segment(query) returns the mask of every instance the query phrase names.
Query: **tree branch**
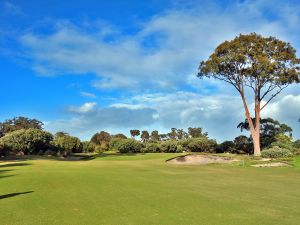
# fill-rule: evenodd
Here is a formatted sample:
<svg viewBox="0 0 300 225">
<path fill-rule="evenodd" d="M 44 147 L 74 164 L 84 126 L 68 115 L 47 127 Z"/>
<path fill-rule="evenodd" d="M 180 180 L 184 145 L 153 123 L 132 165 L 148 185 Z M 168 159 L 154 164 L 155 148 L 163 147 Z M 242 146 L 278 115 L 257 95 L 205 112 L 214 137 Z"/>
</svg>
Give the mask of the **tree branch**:
<svg viewBox="0 0 300 225">
<path fill-rule="evenodd" d="M 273 85 L 275 86 L 271 85 L 270 85 L 266 92 L 261 96 L 263 97 L 260 97 L 260 101 L 263 100 L 264 97 L 266 97 L 266 95 L 272 91 L 277 87 L 279 86 Z"/>
<path fill-rule="evenodd" d="M 272 95 L 268 101 L 262 106 L 260 110 L 264 109 L 272 99 L 276 97 L 280 92 L 288 86 L 289 85 L 287 85 L 283 87 L 279 87 L 280 89 L 274 94 L 272 94 Z"/>
</svg>

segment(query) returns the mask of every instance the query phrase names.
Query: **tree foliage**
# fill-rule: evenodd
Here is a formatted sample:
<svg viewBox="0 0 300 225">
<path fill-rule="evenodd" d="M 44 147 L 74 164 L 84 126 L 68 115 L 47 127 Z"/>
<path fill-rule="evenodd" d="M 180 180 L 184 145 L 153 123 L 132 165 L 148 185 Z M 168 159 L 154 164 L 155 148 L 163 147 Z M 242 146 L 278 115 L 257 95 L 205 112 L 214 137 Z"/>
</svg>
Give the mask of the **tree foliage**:
<svg viewBox="0 0 300 225">
<path fill-rule="evenodd" d="M 188 133 L 190 137 L 194 138 L 207 137 L 208 134 L 205 132 L 206 133 L 202 133 L 202 128 L 198 127 L 194 127 L 193 129 L 193 127 L 189 127 L 188 129 Z"/>
<path fill-rule="evenodd" d="M 42 130 L 43 126 L 43 123 L 40 121 L 36 119 L 32 119 L 25 117 L 15 117 L 12 119 L 5 120 L 5 121 L 0 123 L 0 137 L 10 132 L 17 131 L 15 130 L 27 129 L 31 128 L 38 129 Z"/>
<path fill-rule="evenodd" d="M 275 147 L 272 147 L 268 149 L 264 149 L 262 152 L 262 157 L 269 158 L 288 158 L 293 156 L 292 152 L 287 149 L 282 148 L 278 146 L 273 146 Z"/>
<path fill-rule="evenodd" d="M 121 153 L 136 153 L 141 152 L 142 147 L 143 147 L 142 143 L 139 142 L 133 139 L 119 139 L 119 141 L 116 145 L 116 149 Z"/>
<path fill-rule="evenodd" d="M 142 130 L 141 137 L 142 141 L 145 142 L 149 140 L 150 136 L 149 132 L 145 130 L 143 132 Z"/>
<path fill-rule="evenodd" d="M 111 136 L 113 138 L 126 139 L 128 138 L 124 135 L 125 134 L 119 133 Z"/>
<path fill-rule="evenodd" d="M 196 138 L 193 138 L 189 139 L 186 150 L 188 151 L 195 152 L 214 152 L 215 148 L 217 144 L 214 140 L 211 140 L 206 137 L 200 137 Z"/>
<path fill-rule="evenodd" d="M 105 151 L 109 149 L 109 143 L 111 139 L 111 135 L 108 132 L 102 131 L 101 132 L 94 134 L 90 141 L 91 143 L 95 145 L 96 151 L 101 152 Z"/>
<path fill-rule="evenodd" d="M 253 144 L 251 140 L 251 139 L 246 136 L 242 135 L 241 135 L 237 137 L 236 137 L 233 142 L 235 146 L 235 148 L 237 151 L 237 153 L 243 153 L 252 154 L 253 152 Z"/>
<path fill-rule="evenodd" d="M 131 137 L 134 138 L 135 138 L 135 137 L 140 135 L 140 130 L 134 129 L 132 130 L 130 130 Z"/>
<path fill-rule="evenodd" d="M 168 141 L 163 141 L 160 146 L 161 151 L 166 153 L 170 153 L 181 152 L 183 151 L 183 147 L 178 141 L 174 140 L 166 140 Z"/>
<path fill-rule="evenodd" d="M 58 152 L 62 155 L 66 156 L 72 153 L 78 153 L 82 152 L 83 147 L 81 141 L 76 137 L 71 136 L 67 134 L 62 135 L 62 132 L 60 132 L 56 134 L 54 138 L 54 144 L 57 148 Z"/>
<path fill-rule="evenodd" d="M 287 135 L 288 137 L 292 137 L 292 128 L 285 124 L 282 124 L 278 121 L 271 118 L 261 118 L 260 121 L 260 130 L 261 146 L 264 148 L 268 147 L 272 144 L 271 143 L 276 141 L 276 136 L 281 135 Z M 241 129 L 241 131 L 250 129 L 248 120 L 246 118 L 245 121 L 240 123 L 239 123 L 237 127 Z M 256 119 L 252 118 L 253 123 L 255 124 L 255 120 Z"/>
<path fill-rule="evenodd" d="M 300 62 L 296 55 L 296 51 L 290 44 L 273 37 L 263 37 L 255 33 L 247 35 L 241 35 L 230 41 L 226 41 L 218 46 L 208 60 L 200 63 L 198 77 L 203 78 L 205 77 L 218 79 L 226 82 L 232 85 L 238 92 L 242 99 L 245 110 L 245 114 L 248 121 L 254 144 L 254 155 L 260 155 L 260 111 L 265 108 L 269 102 L 291 83 L 299 83 L 299 78 L 300 70 L 299 66 Z M 254 97 L 255 125 L 252 121 L 246 98 L 245 93 L 246 87 L 253 91 Z"/>
<path fill-rule="evenodd" d="M 83 141 L 81 142 L 82 146 L 82 152 L 87 153 L 94 152 L 95 150 L 95 145 L 93 144 L 89 141 Z"/>
<path fill-rule="evenodd" d="M 182 129 L 177 129 L 177 134 L 176 132 L 177 136 L 177 139 L 180 140 L 188 138 L 188 133 L 186 132 Z"/>
<path fill-rule="evenodd" d="M 153 141 L 159 141 L 160 140 L 160 136 L 158 131 L 156 130 L 152 131 L 151 134 L 150 139 Z"/>
<path fill-rule="evenodd" d="M 36 154 L 40 151 L 45 151 L 51 148 L 51 141 L 53 140 L 53 136 L 51 133 L 38 129 L 32 128 L 28 128 L 30 129 L 22 129 L 10 132 L 0 139 L 0 145 L 1 145 L 4 152 L 2 153 L 7 154 Z"/>
<path fill-rule="evenodd" d="M 219 144 L 217 152 L 220 153 L 236 153 L 236 146 L 234 142 L 232 141 L 226 141 L 222 142 L 221 144 Z"/>
</svg>

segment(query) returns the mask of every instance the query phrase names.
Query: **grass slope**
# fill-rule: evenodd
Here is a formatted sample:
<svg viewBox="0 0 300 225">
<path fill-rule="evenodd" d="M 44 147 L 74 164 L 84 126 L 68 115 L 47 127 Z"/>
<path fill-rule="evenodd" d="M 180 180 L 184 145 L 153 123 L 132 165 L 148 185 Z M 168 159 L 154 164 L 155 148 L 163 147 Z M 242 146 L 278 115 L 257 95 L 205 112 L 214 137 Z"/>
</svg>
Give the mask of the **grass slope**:
<svg viewBox="0 0 300 225">
<path fill-rule="evenodd" d="M 89 161 L 74 161 L 32 160 L 9 163 L 0 163 L 0 225 L 27 225 L 44 224 L 58 225 L 129 224 L 145 225 L 150 224 L 160 225 L 175 224 L 211 224 L 215 225 L 220 224 L 251 224 L 294 225 L 299 224 L 300 218 L 300 157 L 293 160 L 296 166 L 292 168 L 261 168 L 243 167 L 236 165 L 184 166 L 165 164 L 164 160 L 177 154 L 139 154 L 122 156 L 114 155 L 103 156 Z"/>
</svg>

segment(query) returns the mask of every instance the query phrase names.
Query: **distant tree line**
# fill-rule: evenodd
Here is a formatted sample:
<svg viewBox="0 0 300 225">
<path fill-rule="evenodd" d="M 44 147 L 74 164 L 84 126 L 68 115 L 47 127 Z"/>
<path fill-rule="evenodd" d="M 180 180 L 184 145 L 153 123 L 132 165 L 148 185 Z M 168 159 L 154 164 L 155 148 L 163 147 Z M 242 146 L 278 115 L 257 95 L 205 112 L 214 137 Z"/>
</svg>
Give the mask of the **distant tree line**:
<svg viewBox="0 0 300 225">
<path fill-rule="evenodd" d="M 17 155 L 47 155 L 66 156 L 77 153 L 101 153 L 107 151 L 113 151 L 123 153 L 137 153 L 141 152 L 146 153 L 173 152 L 196 152 L 219 153 L 246 154 L 253 154 L 253 141 L 252 136 L 241 135 L 235 138 L 231 141 L 225 141 L 221 143 L 217 143 L 215 139 L 210 139 L 207 132 L 204 132 L 202 128 L 198 127 L 189 127 L 186 132 L 184 129 L 171 128 L 170 132 L 161 134 L 156 130 L 151 131 L 134 129 L 130 130 L 131 138 L 127 138 L 124 134 L 120 133 L 116 134 L 111 134 L 105 131 L 101 131 L 93 135 L 90 141 L 82 141 L 78 138 L 70 135 L 64 132 L 58 132 L 54 135 L 44 130 L 42 122 L 36 119 L 31 119 L 23 117 L 17 117 L 0 123 L 0 131 L 1 135 L 0 142 L 0 156 Z M 271 118 L 260 119 L 260 132 L 262 151 L 263 156 L 272 157 L 288 157 L 292 155 L 300 153 L 300 140 L 292 141 L 292 128 L 285 124 Z M 249 129 L 248 119 L 237 125 L 242 132 Z"/>
</svg>

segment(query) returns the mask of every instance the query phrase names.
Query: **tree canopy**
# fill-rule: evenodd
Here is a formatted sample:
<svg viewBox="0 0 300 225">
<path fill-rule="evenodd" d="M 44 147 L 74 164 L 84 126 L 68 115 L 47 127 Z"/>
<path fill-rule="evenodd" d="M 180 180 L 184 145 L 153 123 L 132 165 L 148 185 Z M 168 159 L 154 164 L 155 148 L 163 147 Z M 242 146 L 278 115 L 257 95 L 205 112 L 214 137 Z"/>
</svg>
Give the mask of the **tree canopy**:
<svg viewBox="0 0 300 225">
<path fill-rule="evenodd" d="M 132 130 L 130 130 L 131 137 L 134 138 L 135 136 L 139 136 L 140 134 L 140 130 L 134 129 Z"/>
<path fill-rule="evenodd" d="M 207 61 L 201 61 L 199 68 L 198 77 L 203 78 L 205 77 L 218 79 L 226 82 L 232 85 L 238 92 L 242 99 L 245 110 L 245 114 L 248 121 L 254 144 L 254 155 L 260 155 L 260 112 L 267 106 L 269 102 L 291 83 L 299 83 L 300 67 L 299 68 L 300 60 L 296 55 L 296 50 L 288 43 L 280 40 L 274 37 L 263 37 L 255 33 L 247 35 L 242 34 L 230 41 L 226 41 L 219 45 Z M 254 97 L 255 125 L 252 121 L 246 98 L 246 87 L 253 91 Z"/>
<path fill-rule="evenodd" d="M 43 129 L 43 125 L 45 125 L 40 121 L 36 119 L 32 119 L 25 117 L 15 117 L 12 119 L 8 119 L 3 122 L 0 123 L 0 137 L 3 136 L 8 133 L 11 132 L 18 130 L 25 129 L 33 128 L 34 129 Z"/>
</svg>

